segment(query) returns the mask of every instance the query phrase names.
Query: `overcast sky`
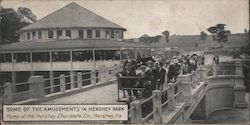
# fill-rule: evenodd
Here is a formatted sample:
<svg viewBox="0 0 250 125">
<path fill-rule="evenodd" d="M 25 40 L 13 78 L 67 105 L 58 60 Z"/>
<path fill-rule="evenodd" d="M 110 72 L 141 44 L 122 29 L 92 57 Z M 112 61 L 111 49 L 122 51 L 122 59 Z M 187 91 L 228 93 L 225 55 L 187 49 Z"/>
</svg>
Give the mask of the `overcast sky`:
<svg viewBox="0 0 250 125">
<path fill-rule="evenodd" d="M 219 23 L 226 23 L 226 29 L 230 29 L 232 33 L 239 33 L 244 31 L 244 29 L 249 29 L 249 5 L 248 0 L 93 0 L 44 0 L 40 1 L 36 0 L 2 0 L 1 6 L 5 8 L 12 8 L 16 9 L 19 7 L 26 7 L 31 9 L 36 16 L 40 19 L 49 14 L 55 11 L 72 2 L 74 2 L 96 13 L 97 14 L 126 28 L 127 30 L 125 33 L 125 38 L 141 37 L 144 33 L 152 36 L 160 34 L 165 30 L 169 30 L 171 34 L 188 35 L 200 34 L 201 31 L 205 31 L 209 27 Z"/>
</svg>

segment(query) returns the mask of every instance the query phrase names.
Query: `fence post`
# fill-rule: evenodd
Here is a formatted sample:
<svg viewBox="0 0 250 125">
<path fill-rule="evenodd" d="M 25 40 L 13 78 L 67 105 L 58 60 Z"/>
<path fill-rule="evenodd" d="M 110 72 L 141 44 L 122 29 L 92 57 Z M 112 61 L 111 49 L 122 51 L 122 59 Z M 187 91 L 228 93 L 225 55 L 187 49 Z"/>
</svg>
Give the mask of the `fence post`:
<svg viewBox="0 0 250 125">
<path fill-rule="evenodd" d="M 97 71 L 93 70 L 91 72 L 91 85 L 94 86 L 96 85 L 96 72 Z"/>
<path fill-rule="evenodd" d="M 170 101 L 168 105 L 168 109 L 171 111 L 174 111 L 175 109 L 175 100 L 174 93 L 175 95 L 174 90 L 174 84 L 172 83 L 170 83 L 168 84 L 170 88 L 169 88 L 167 92 L 169 97 Z"/>
<path fill-rule="evenodd" d="M 73 89 L 74 87 L 74 83 L 75 85 L 74 80 L 74 75 L 75 75 L 74 71 L 70 71 L 70 88 Z"/>
<path fill-rule="evenodd" d="M 4 104 L 11 104 L 12 102 L 12 90 L 11 83 L 5 83 L 4 86 Z"/>
<path fill-rule="evenodd" d="M 206 81 L 208 76 L 207 77 L 208 68 L 204 67 L 201 67 L 200 71 L 201 73 L 200 72 L 201 77 L 201 81 L 202 80 Z"/>
<path fill-rule="evenodd" d="M 236 62 L 236 70 L 235 74 L 238 75 L 243 75 L 243 64 L 240 62 Z"/>
<path fill-rule="evenodd" d="M 63 74 L 61 75 L 60 76 L 60 90 L 61 92 L 65 92 L 66 88 L 65 87 L 65 75 Z"/>
<path fill-rule="evenodd" d="M 183 98 L 180 100 L 187 101 L 188 101 L 191 95 L 191 88 L 192 90 L 191 84 L 192 80 L 191 78 L 191 74 L 187 74 L 185 75 L 181 75 L 178 77 L 180 82 L 182 83 L 179 83 L 179 88 L 178 88 L 181 93 L 183 94 Z"/>
<path fill-rule="evenodd" d="M 28 81 L 30 89 L 30 98 L 41 98 L 45 97 L 44 84 L 45 80 L 44 82 L 44 77 L 40 75 L 38 76 L 31 76 Z"/>
<path fill-rule="evenodd" d="M 153 109 L 154 109 L 158 110 L 153 114 L 154 121 L 154 124 L 161 124 L 162 122 L 162 112 L 161 103 L 162 105 L 161 100 L 161 94 L 160 90 L 154 90 L 153 93 L 153 97 L 154 95 L 153 100 Z"/>
<path fill-rule="evenodd" d="M 217 64 L 213 64 L 213 76 L 217 76 L 218 73 L 217 72 L 218 65 Z"/>
<path fill-rule="evenodd" d="M 77 74 L 77 84 L 78 88 L 81 88 L 82 86 L 82 74 L 83 73 L 79 72 Z"/>
<path fill-rule="evenodd" d="M 191 74 L 191 84 L 194 89 L 196 88 L 196 71 L 192 71 Z"/>
<path fill-rule="evenodd" d="M 136 107 L 134 108 L 135 109 L 131 111 L 131 123 L 133 124 L 137 124 L 142 122 L 142 113 L 141 102 L 137 100 L 136 100 L 132 102 L 131 105 L 132 106 Z"/>
</svg>

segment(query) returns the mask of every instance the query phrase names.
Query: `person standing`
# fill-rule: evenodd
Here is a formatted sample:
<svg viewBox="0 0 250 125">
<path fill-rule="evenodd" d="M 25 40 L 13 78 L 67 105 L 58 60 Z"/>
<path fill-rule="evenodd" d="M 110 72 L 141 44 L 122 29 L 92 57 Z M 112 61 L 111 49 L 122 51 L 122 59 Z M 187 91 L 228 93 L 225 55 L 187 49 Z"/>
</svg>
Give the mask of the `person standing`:
<svg viewBox="0 0 250 125">
<path fill-rule="evenodd" d="M 127 62 L 126 61 L 124 68 L 124 69 L 119 75 L 119 76 L 126 77 L 136 76 L 135 70 L 133 70 L 131 64 Z M 128 78 L 124 78 L 120 80 L 121 82 L 122 89 L 123 88 L 130 88 L 136 83 L 135 79 Z M 131 90 L 127 90 L 128 96 L 129 94 L 129 98 L 131 101 L 132 97 L 132 92 Z"/>
<path fill-rule="evenodd" d="M 155 89 L 157 80 L 158 73 L 154 68 L 154 62 L 150 60 L 150 61 L 147 62 L 147 66 L 148 68 L 145 73 L 145 78 L 147 81 L 147 83 L 143 86 L 145 86 L 145 90 L 143 96 L 144 94 L 144 98 L 150 97 L 152 95 L 152 91 Z"/>
<path fill-rule="evenodd" d="M 156 88 L 157 90 L 161 90 L 162 91 L 163 90 L 163 86 L 165 82 L 166 71 L 163 67 L 164 63 L 163 65 L 163 62 L 159 62 L 158 66 L 159 68 L 158 69 L 159 75 L 158 76 Z"/>
</svg>

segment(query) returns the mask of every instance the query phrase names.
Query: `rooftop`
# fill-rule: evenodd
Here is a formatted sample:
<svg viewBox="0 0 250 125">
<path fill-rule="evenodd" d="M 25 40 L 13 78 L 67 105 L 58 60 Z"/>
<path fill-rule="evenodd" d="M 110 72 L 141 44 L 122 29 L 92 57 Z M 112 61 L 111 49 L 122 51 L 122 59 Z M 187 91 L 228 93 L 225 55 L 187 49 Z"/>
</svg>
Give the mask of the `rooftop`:
<svg viewBox="0 0 250 125">
<path fill-rule="evenodd" d="M 38 29 L 42 29 L 61 28 L 113 28 L 127 30 L 121 26 L 110 21 L 106 19 L 75 3 L 71 3 L 43 18 L 38 21 L 23 28 L 19 31 L 31 30 Z"/>
<path fill-rule="evenodd" d="M 146 44 L 141 43 L 137 43 L 129 41 L 121 41 L 106 39 L 76 39 L 74 40 L 58 40 L 47 42 L 36 42 L 32 41 L 22 42 L 18 42 L 10 44 L 7 44 L 0 46 L 0 52 L 20 51 L 41 51 L 46 50 L 44 51 L 53 50 L 58 50 L 63 49 L 61 50 L 72 49 L 92 49 L 90 48 L 101 49 L 118 48 L 122 48 L 127 47 L 125 48 L 144 47 L 152 47 L 152 44 L 151 46 Z"/>
</svg>

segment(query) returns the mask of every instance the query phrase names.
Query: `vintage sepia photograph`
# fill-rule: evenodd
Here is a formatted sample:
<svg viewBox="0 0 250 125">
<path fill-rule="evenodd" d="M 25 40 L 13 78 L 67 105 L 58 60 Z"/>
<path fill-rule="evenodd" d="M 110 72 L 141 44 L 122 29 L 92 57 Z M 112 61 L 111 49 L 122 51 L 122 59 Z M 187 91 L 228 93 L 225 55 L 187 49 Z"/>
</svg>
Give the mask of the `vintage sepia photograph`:
<svg viewBox="0 0 250 125">
<path fill-rule="evenodd" d="M 0 124 L 6 125 L 11 124 L 250 124 L 250 81 L 249 0 L 243 0 L 0 0 Z"/>
</svg>

